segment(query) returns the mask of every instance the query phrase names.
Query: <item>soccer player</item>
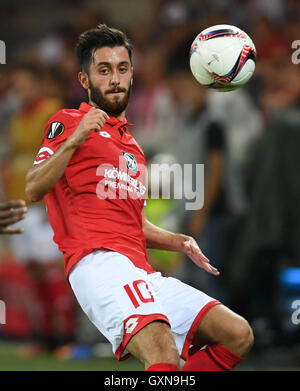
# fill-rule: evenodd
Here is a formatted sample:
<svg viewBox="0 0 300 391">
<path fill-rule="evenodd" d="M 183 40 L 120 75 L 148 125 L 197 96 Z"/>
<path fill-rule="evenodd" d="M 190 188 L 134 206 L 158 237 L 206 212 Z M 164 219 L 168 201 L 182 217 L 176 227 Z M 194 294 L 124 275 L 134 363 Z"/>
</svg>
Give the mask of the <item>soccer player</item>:
<svg viewBox="0 0 300 391">
<path fill-rule="evenodd" d="M 24 232 L 24 228 L 15 228 L 9 226 L 18 222 L 24 218 L 27 212 L 26 204 L 24 200 L 12 200 L 4 202 L 0 202 L 0 234 L 19 234 Z"/>
<path fill-rule="evenodd" d="M 129 132 L 125 112 L 129 100 L 133 76 L 131 43 L 122 31 L 102 25 L 81 34 L 76 49 L 80 65 L 79 80 L 88 93 L 89 103 L 82 103 L 78 110 L 68 109 L 59 111 L 47 123 L 41 148 L 35 159 L 34 167 L 29 170 L 27 177 L 26 194 L 31 201 L 37 201 L 44 197 L 47 207 L 48 217 L 55 233 L 54 239 L 64 254 L 66 275 L 78 301 L 88 317 L 111 343 L 116 357 L 121 360 L 132 354 L 144 364 L 146 370 L 178 370 L 180 355 L 186 362 L 182 370 L 230 370 L 245 356 L 253 342 L 253 335 L 248 322 L 215 299 L 175 278 L 164 277 L 148 263 L 146 247 L 185 252 L 199 267 L 214 275 L 220 274 L 202 253 L 194 239 L 190 236 L 168 232 L 154 225 L 146 218 L 144 208 L 146 183 L 144 169 L 146 165 L 143 151 Z"/>
</svg>

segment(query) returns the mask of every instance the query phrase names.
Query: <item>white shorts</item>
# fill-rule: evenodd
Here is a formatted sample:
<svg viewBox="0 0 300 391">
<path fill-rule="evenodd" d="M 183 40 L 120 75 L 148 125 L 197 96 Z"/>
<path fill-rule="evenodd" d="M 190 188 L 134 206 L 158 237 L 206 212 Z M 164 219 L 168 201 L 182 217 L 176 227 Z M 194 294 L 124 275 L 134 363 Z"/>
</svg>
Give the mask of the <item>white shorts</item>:
<svg viewBox="0 0 300 391">
<path fill-rule="evenodd" d="M 123 360 L 129 356 L 126 346 L 132 336 L 149 323 L 155 320 L 162 320 L 169 323 L 180 355 L 185 361 L 193 337 L 206 311 L 220 302 L 210 297 L 204 293 L 172 277 L 163 277 L 160 272 L 149 274 L 142 269 L 138 268 L 125 256 L 116 252 L 104 250 L 97 250 L 82 258 L 72 269 L 69 276 L 69 282 L 80 305 L 91 321 L 110 342 L 114 353 L 119 360 Z"/>
</svg>

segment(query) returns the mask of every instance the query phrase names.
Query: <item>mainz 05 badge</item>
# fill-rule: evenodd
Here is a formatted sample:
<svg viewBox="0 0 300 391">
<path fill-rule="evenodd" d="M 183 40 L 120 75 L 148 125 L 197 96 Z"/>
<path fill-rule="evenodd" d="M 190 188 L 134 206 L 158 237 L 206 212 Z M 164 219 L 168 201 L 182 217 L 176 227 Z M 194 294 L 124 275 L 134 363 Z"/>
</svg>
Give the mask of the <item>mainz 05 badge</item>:
<svg viewBox="0 0 300 391">
<path fill-rule="evenodd" d="M 136 173 L 137 173 L 138 169 L 138 165 L 134 155 L 123 151 L 122 152 L 126 160 L 126 164 L 127 168 L 128 169 Z"/>
<path fill-rule="evenodd" d="M 60 122 L 52 122 L 50 125 L 46 138 L 48 139 L 52 139 L 58 136 L 63 133 L 64 129 L 64 125 Z"/>
</svg>

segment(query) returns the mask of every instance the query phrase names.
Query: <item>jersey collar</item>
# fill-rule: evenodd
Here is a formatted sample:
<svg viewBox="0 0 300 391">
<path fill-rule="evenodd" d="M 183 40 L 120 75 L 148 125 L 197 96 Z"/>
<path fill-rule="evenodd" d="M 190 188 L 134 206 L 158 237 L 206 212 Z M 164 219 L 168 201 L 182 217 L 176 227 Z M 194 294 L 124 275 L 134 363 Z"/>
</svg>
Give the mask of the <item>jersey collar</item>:
<svg viewBox="0 0 300 391">
<path fill-rule="evenodd" d="M 128 126 L 132 126 L 133 124 L 128 123 L 126 119 L 126 118 L 122 121 L 121 122 L 118 118 L 111 116 L 110 117 L 106 122 L 107 123 L 112 126 L 115 126 L 120 129 L 119 130 L 123 132 L 127 130 L 126 127 Z M 85 102 L 83 102 L 80 104 L 79 111 L 86 113 L 94 106 L 92 106 Z"/>
</svg>

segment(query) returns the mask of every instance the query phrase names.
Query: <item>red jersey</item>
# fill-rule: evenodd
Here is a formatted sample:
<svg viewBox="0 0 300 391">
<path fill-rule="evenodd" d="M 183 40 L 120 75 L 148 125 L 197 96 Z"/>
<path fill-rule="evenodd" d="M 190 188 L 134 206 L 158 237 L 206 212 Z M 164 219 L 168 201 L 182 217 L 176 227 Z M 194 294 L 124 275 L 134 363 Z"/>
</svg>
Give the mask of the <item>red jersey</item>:
<svg viewBox="0 0 300 391">
<path fill-rule="evenodd" d="M 155 272 L 148 262 L 145 238 L 142 227 L 142 215 L 146 194 L 145 156 L 141 148 L 127 130 L 127 120 L 121 121 L 114 117 L 111 117 L 100 131 L 92 131 L 84 143 L 74 153 L 68 164 L 64 173 L 52 191 L 45 195 L 44 199 L 46 204 L 48 217 L 54 232 L 54 240 L 64 255 L 66 272 L 67 276 L 74 265 L 85 256 L 96 249 L 104 248 L 118 252 L 128 257 L 136 266 L 145 270 L 150 273 Z M 82 118 L 93 107 L 83 102 L 78 110 L 72 109 L 61 110 L 51 117 L 46 126 L 41 148 L 33 164 L 39 164 L 56 151 L 77 128 Z"/>
</svg>

